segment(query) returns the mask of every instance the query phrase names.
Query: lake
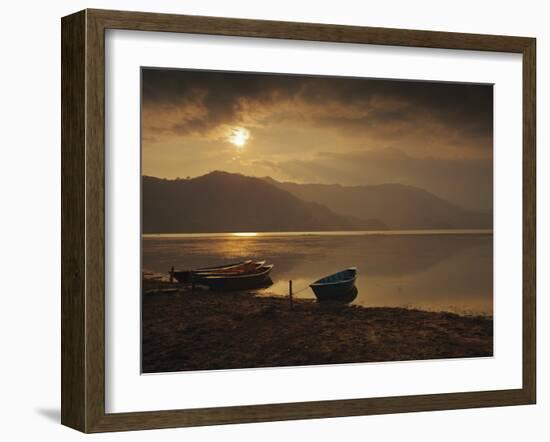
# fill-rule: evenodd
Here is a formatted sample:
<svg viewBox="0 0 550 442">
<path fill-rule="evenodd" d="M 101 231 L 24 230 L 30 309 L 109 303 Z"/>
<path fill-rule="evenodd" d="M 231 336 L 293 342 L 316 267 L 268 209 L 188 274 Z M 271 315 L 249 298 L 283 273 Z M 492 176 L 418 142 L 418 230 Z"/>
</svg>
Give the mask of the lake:
<svg viewBox="0 0 550 442">
<path fill-rule="evenodd" d="M 461 314 L 493 314 L 493 231 L 472 231 L 458 230 L 450 231 L 323 232 L 183 234 L 144 235 L 142 243 L 142 268 L 166 274 L 173 265 L 179 270 L 210 266 L 246 259 L 264 259 L 275 265 L 271 275 L 274 285 L 258 292 L 258 297 L 273 293 L 283 295 L 288 293 L 288 281 L 292 280 L 296 297 L 307 298 L 315 297 L 308 285 L 315 280 L 344 268 L 354 266 L 358 268 L 358 296 L 352 303 L 370 307 L 404 307 L 435 311 L 449 311 Z"/>
</svg>

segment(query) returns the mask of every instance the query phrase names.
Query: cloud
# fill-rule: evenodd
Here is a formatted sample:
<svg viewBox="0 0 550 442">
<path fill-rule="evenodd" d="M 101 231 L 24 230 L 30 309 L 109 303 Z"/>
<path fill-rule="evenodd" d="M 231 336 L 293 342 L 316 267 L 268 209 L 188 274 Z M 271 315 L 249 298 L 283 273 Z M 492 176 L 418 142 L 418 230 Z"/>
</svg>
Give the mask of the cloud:
<svg viewBox="0 0 550 442">
<path fill-rule="evenodd" d="M 466 141 L 473 150 L 486 151 L 492 148 L 492 86 L 486 85 L 434 82 L 359 79 L 355 78 L 276 75 L 176 70 L 144 69 L 142 73 L 144 135 L 184 136 L 191 134 L 198 134 L 220 140 L 227 131 L 227 126 L 260 127 L 291 122 L 316 127 L 328 127 L 352 136 L 378 136 L 380 140 L 391 142 L 407 137 L 440 143 L 443 138 L 449 147 L 463 148 Z"/>
</svg>

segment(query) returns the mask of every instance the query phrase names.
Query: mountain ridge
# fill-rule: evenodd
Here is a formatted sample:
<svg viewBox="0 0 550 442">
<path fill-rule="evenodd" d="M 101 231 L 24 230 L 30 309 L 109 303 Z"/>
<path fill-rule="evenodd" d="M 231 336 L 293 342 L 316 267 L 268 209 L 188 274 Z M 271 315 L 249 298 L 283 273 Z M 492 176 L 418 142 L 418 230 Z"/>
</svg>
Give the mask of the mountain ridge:
<svg viewBox="0 0 550 442">
<path fill-rule="evenodd" d="M 361 186 L 344 186 L 337 184 L 301 184 L 277 181 L 270 177 L 259 178 L 221 171 L 215 171 L 193 178 L 171 180 L 142 175 L 142 219 L 143 233 L 188 233 L 292 231 L 377 230 L 395 229 L 400 230 L 429 229 L 481 229 L 492 228 L 492 214 L 468 210 L 441 198 L 421 188 L 395 183 Z"/>
<path fill-rule="evenodd" d="M 335 212 L 345 216 L 353 216 L 361 218 L 368 218 L 374 215 L 391 229 L 425 229 L 492 228 L 492 213 L 470 210 L 448 201 L 422 188 L 396 183 L 388 183 L 372 185 L 352 186 L 345 186 L 338 184 L 300 184 L 288 182 L 280 182 L 270 177 L 263 177 L 265 181 L 291 193 L 305 201 L 313 201 L 324 205 Z"/>
<path fill-rule="evenodd" d="M 350 216 L 342 216 L 316 202 L 304 201 L 288 192 L 258 178 L 218 171 L 194 178 L 170 180 L 142 175 L 142 233 L 194 233 L 264 231 L 366 230 L 385 229 L 385 225 L 374 219 L 365 220 Z"/>
</svg>

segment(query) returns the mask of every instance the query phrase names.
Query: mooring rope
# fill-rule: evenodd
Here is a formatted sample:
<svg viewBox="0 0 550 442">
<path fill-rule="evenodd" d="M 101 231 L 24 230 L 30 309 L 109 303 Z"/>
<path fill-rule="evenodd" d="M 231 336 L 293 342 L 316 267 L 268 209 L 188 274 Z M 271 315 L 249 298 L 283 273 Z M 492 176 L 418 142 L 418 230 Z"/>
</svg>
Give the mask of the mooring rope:
<svg viewBox="0 0 550 442">
<path fill-rule="evenodd" d="M 301 289 L 297 291 L 294 291 L 293 289 L 293 295 L 297 294 L 309 288 L 309 285 L 306 286 Z"/>
</svg>

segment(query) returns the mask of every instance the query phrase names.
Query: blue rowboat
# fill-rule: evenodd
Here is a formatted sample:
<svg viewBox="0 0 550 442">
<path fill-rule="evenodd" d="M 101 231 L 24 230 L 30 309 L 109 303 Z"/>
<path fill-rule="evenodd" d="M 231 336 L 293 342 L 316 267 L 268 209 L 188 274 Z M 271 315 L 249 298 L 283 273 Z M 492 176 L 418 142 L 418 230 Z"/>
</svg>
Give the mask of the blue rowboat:
<svg viewBox="0 0 550 442">
<path fill-rule="evenodd" d="M 322 278 L 309 285 L 319 301 L 332 300 L 348 299 L 353 292 L 356 291 L 355 284 L 357 277 L 357 268 L 353 267 L 348 268 L 331 275 Z"/>
</svg>

